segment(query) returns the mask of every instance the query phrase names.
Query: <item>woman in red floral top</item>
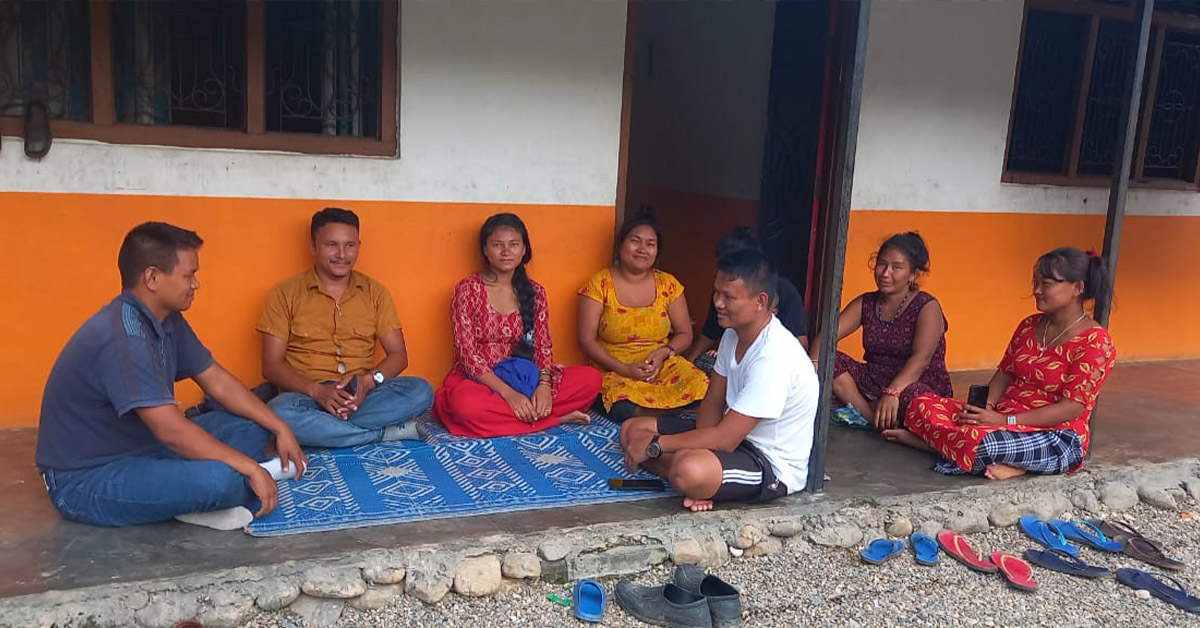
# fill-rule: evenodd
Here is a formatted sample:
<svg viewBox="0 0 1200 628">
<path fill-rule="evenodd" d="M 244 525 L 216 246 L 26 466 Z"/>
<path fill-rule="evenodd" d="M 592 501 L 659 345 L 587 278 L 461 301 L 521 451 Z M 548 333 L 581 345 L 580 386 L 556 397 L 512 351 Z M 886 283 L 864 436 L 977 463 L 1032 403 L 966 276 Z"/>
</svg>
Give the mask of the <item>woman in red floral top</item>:
<svg viewBox="0 0 1200 628">
<path fill-rule="evenodd" d="M 946 474 L 981 474 L 998 481 L 1029 473 L 1054 474 L 1074 471 L 1082 467 L 1090 441 L 1090 420 L 1100 390 L 1115 363 L 1116 352 L 1107 330 L 1089 317 L 1083 305 L 1090 299 L 1102 298 L 1107 271 L 1101 257 L 1072 248 L 1059 248 L 1040 257 L 1033 273 L 1033 293 L 1039 313 L 1025 318 L 1018 326 L 990 383 L 986 407 L 978 407 L 928 393 L 917 397 L 909 407 L 904 421 L 910 432 L 902 432 L 900 442 L 941 454 L 943 459 L 933 470 Z"/>
<path fill-rule="evenodd" d="M 503 213 L 491 216 L 481 228 L 479 240 L 485 268 L 457 283 L 450 306 L 454 339 L 454 364 L 435 397 L 434 414 L 454 435 L 485 438 L 534 432 L 565 422 L 587 423 L 586 409 L 593 403 L 600 389 L 600 373 L 587 366 L 564 367 L 554 363 L 544 287 L 529 279 L 524 268 L 533 255 L 526 227 L 515 214 Z"/>
</svg>

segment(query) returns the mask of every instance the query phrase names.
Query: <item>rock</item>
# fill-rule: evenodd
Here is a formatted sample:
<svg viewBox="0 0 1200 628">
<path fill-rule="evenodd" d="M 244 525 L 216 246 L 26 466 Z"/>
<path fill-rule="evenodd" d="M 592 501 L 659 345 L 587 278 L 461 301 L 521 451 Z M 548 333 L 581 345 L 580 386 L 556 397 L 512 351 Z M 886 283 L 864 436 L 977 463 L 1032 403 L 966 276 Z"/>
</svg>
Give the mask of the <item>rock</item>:
<svg viewBox="0 0 1200 628">
<path fill-rule="evenodd" d="M 402 583 L 406 575 L 405 567 L 396 559 L 377 559 L 369 562 L 362 568 L 362 577 L 369 583 L 379 585 L 392 585 Z"/>
<path fill-rule="evenodd" d="M 766 535 L 761 529 L 754 525 L 746 524 L 742 528 L 737 536 L 732 539 L 729 543 L 730 546 L 740 549 L 747 549 L 764 539 Z"/>
<path fill-rule="evenodd" d="M 824 528 L 812 534 L 809 539 L 818 545 L 848 548 L 856 545 L 863 540 L 863 533 L 857 526 L 842 524 Z"/>
<path fill-rule="evenodd" d="M 194 595 L 174 594 L 168 593 L 154 596 L 152 600 L 143 608 L 134 613 L 134 618 L 138 623 L 147 628 L 158 628 L 162 626 L 172 626 L 177 622 L 194 619 L 198 612 L 198 604 Z"/>
<path fill-rule="evenodd" d="M 723 539 L 716 537 L 711 537 L 700 542 L 703 554 L 703 559 L 699 566 L 709 570 L 713 570 L 726 564 L 730 558 L 730 552 L 728 546 Z"/>
<path fill-rule="evenodd" d="M 1070 500 L 1073 506 L 1079 510 L 1094 513 L 1098 513 L 1101 507 L 1100 502 L 1093 491 L 1086 489 L 1079 489 L 1071 493 Z"/>
<path fill-rule="evenodd" d="M 348 600 L 347 604 L 359 610 L 365 611 L 374 610 L 385 607 L 403 593 L 403 587 L 398 584 L 393 584 L 389 585 L 381 585 L 369 587 L 365 593 L 361 596 Z"/>
<path fill-rule="evenodd" d="M 907 518 L 902 516 L 896 518 L 887 524 L 886 531 L 887 535 L 894 537 L 909 537 L 913 532 L 913 523 Z"/>
<path fill-rule="evenodd" d="M 1099 497 L 1104 506 L 1111 510 L 1124 510 L 1134 507 L 1138 502 L 1138 493 L 1126 484 L 1119 482 L 1107 482 L 1100 490 Z"/>
<path fill-rule="evenodd" d="M 987 532 L 990 526 L 987 518 L 982 511 L 972 509 L 966 509 L 951 513 L 946 527 L 961 534 L 969 534 Z"/>
<path fill-rule="evenodd" d="M 502 561 L 502 574 L 505 578 L 518 579 L 535 579 L 541 576 L 542 568 L 538 556 L 532 553 L 522 552 L 510 552 L 505 555 Z"/>
<path fill-rule="evenodd" d="M 748 557 L 769 556 L 780 554 L 784 548 L 781 540 L 777 538 L 769 536 L 746 550 L 744 555 Z"/>
<path fill-rule="evenodd" d="M 938 520 L 927 520 L 922 522 L 919 529 L 923 533 L 936 538 L 937 533 L 943 529 L 943 525 Z"/>
<path fill-rule="evenodd" d="M 1193 501 L 1200 503 L 1200 478 L 1194 477 L 1185 480 L 1183 484 L 1186 491 Z"/>
<path fill-rule="evenodd" d="M 1030 513 L 1043 521 L 1059 518 L 1064 513 L 1070 510 L 1072 505 L 1070 501 L 1060 492 L 1054 492 L 1035 499 L 1029 508 Z"/>
<path fill-rule="evenodd" d="M 405 582 L 405 592 L 423 602 L 433 604 L 441 600 L 449 591 L 453 583 L 455 572 L 455 562 L 450 556 L 436 554 L 422 558 L 409 566 Z"/>
<path fill-rule="evenodd" d="M 1164 488 L 1157 486 L 1147 485 L 1143 484 L 1138 487 L 1137 493 L 1141 500 L 1149 505 L 1160 509 L 1173 511 L 1179 509 L 1174 497 Z"/>
<path fill-rule="evenodd" d="M 260 609 L 269 612 L 275 612 L 281 610 L 294 602 L 301 593 L 300 588 L 295 582 L 279 579 L 271 579 L 261 583 L 255 602 Z"/>
<path fill-rule="evenodd" d="M 576 578 L 598 578 L 639 573 L 668 559 L 669 553 L 661 544 L 618 547 L 601 552 L 581 555 L 573 560 L 572 576 Z"/>
<path fill-rule="evenodd" d="M 730 555 L 735 558 L 742 557 L 745 552 L 745 550 L 739 548 L 731 547 L 730 546 L 729 551 Z"/>
<path fill-rule="evenodd" d="M 306 572 L 300 589 L 304 594 L 314 597 L 336 599 L 347 599 L 360 596 L 366 592 L 366 584 L 362 578 L 360 569 L 356 567 L 316 567 Z"/>
<path fill-rule="evenodd" d="M 697 565 L 703 562 L 705 556 L 704 551 L 699 542 L 694 539 L 687 538 L 678 540 L 672 544 L 670 552 L 670 560 L 677 565 L 689 564 L 693 565 Z"/>
<path fill-rule="evenodd" d="M 783 520 L 778 520 L 770 523 L 768 527 L 769 533 L 773 536 L 784 538 L 789 538 L 798 534 L 802 529 L 800 522 L 793 519 L 787 519 Z"/>
<path fill-rule="evenodd" d="M 1002 504 L 993 508 L 988 515 L 988 522 L 995 527 L 1010 527 L 1015 525 L 1019 522 L 1020 513 L 1016 506 L 1012 504 Z"/>
<path fill-rule="evenodd" d="M 1144 600 L 1150 599 L 1151 595 L 1150 591 L 1143 589 L 1139 589 L 1135 591 L 1136 598 L 1137 597 Z"/>
<path fill-rule="evenodd" d="M 337 623 L 343 612 L 345 602 L 340 599 L 334 599 L 318 598 L 306 595 L 301 595 L 286 610 L 300 617 L 305 628 L 328 628 Z"/>
<path fill-rule="evenodd" d="M 482 597 L 490 595 L 498 589 L 502 578 L 501 563 L 498 557 L 494 555 L 485 555 L 470 558 L 460 562 L 456 568 L 453 586 L 455 592 L 470 597 Z"/>
<path fill-rule="evenodd" d="M 529 586 L 525 580 L 504 578 L 506 579 L 503 579 L 496 593 L 499 595 L 509 595 L 523 591 Z"/>
<path fill-rule="evenodd" d="M 542 559 L 552 562 L 564 559 L 570 552 L 571 548 L 566 544 L 553 540 L 547 540 L 540 544 L 538 548 L 538 553 Z"/>
<path fill-rule="evenodd" d="M 196 619 L 206 628 L 238 628 L 248 621 L 255 613 L 254 600 L 242 594 L 240 590 L 217 590 L 211 597 L 211 605 L 200 613 Z"/>
</svg>

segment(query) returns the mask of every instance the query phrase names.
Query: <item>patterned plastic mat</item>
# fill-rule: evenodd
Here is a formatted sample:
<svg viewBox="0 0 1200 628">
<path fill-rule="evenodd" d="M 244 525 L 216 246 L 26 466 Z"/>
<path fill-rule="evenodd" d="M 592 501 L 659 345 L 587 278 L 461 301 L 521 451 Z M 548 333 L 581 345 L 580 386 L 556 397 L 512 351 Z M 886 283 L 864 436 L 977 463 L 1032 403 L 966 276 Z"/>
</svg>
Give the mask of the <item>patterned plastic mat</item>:
<svg viewBox="0 0 1200 628">
<path fill-rule="evenodd" d="M 587 504 L 619 502 L 661 497 L 669 493 L 641 491 L 615 491 L 608 488 L 608 478 L 651 478 L 646 474 L 631 476 L 625 471 L 617 438 L 620 426 L 596 415 L 588 426 L 567 425 L 528 435 L 490 439 L 457 438 L 426 416 L 420 419 L 431 431 L 424 443 L 384 443 L 334 450 L 309 450 L 309 467 L 301 481 L 280 483 L 278 508 L 269 515 L 252 521 L 246 532 L 261 537 L 335 530 L 427 520 Z"/>
</svg>

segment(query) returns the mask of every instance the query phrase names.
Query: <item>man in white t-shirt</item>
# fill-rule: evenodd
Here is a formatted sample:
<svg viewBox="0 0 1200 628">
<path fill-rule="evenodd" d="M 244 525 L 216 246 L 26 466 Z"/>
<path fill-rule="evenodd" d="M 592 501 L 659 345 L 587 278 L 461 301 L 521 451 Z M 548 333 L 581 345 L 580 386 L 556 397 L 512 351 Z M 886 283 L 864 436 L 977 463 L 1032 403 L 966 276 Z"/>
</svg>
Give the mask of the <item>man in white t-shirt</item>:
<svg viewBox="0 0 1200 628">
<path fill-rule="evenodd" d="M 699 408 L 695 423 L 677 416 L 635 417 L 623 423 L 620 438 L 629 471 L 634 471 L 640 466 L 667 479 L 675 490 L 685 494 L 684 506 L 696 511 L 711 509 L 714 501 L 763 502 L 803 489 L 806 485 L 819 387 L 813 366 L 802 346 L 771 312 L 776 275 L 759 249 L 735 251 L 719 260 L 713 299 L 720 325 L 725 327 L 708 391 Z"/>
</svg>

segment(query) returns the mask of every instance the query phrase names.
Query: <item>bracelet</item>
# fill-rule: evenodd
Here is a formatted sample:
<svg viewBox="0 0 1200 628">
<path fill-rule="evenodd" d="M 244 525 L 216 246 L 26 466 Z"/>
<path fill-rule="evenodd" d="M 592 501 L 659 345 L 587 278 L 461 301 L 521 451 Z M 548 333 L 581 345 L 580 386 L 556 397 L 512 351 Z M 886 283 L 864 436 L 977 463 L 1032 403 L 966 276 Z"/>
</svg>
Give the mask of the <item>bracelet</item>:
<svg viewBox="0 0 1200 628">
<path fill-rule="evenodd" d="M 890 387 L 884 387 L 881 392 L 885 395 L 892 396 L 898 398 L 900 397 L 900 392 L 894 388 Z"/>
<path fill-rule="evenodd" d="M 663 346 L 668 350 L 669 356 L 670 357 L 674 357 L 677 353 L 675 349 L 668 343 Z"/>
</svg>

